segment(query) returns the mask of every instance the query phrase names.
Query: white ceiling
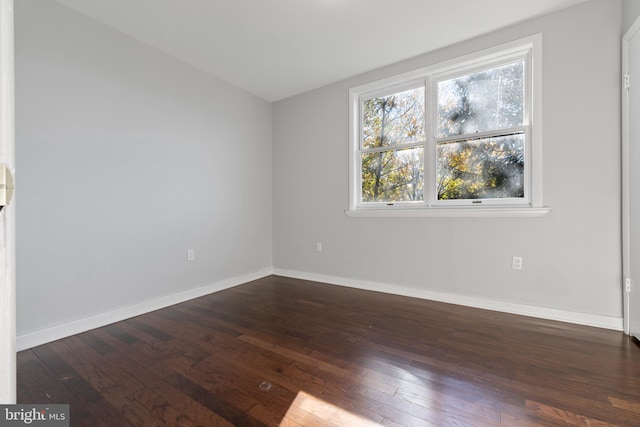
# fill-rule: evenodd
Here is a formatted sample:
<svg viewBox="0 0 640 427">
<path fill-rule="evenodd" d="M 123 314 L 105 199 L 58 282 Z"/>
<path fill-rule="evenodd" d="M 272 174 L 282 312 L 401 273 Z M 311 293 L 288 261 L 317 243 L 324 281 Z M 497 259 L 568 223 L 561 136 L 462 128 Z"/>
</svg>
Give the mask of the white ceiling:
<svg viewBox="0 0 640 427">
<path fill-rule="evenodd" d="M 269 101 L 275 101 L 489 32 L 496 29 L 580 3 L 588 0 L 56 0 L 60 3 L 248 91 Z"/>
</svg>

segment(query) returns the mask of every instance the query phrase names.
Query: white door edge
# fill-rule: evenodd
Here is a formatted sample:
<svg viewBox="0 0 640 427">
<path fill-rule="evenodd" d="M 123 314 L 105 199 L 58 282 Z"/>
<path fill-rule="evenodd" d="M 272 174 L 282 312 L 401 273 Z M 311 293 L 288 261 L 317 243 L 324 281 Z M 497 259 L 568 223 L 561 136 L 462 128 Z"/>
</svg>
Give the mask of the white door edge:
<svg viewBox="0 0 640 427">
<path fill-rule="evenodd" d="M 0 211 L 0 404 L 9 404 L 16 403 L 16 322 L 15 275 L 15 204 L 13 203 Z M 14 19 L 13 0 L 0 0 L 0 161 L 6 164 L 10 170 L 14 171 L 15 132 L 14 71 Z"/>
</svg>

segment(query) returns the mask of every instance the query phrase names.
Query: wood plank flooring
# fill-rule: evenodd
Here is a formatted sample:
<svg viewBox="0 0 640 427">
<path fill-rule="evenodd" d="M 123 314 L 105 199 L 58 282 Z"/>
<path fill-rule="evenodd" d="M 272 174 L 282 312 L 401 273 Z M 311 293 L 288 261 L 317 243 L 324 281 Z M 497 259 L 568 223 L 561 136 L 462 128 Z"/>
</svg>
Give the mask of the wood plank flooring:
<svg viewBox="0 0 640 427">
<path fill-rule="evenodd" d="M 421 426 L 640 426 L 640 348 L 620 332 L 555 322 L 280 277 L 273 276 L 18 353 L 18 403 L 70 403 L 72 426 Z"/>
</svg>

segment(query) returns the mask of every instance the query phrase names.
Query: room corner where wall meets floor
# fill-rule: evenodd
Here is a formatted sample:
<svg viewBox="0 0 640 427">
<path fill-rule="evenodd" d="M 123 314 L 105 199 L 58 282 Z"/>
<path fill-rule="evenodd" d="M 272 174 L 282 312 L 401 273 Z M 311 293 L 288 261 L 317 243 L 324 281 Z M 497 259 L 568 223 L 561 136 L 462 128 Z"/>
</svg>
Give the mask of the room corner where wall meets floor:
<svg viewBox="0 0 640 427">
<path fill-rule="evenodd" d="M 45 329 L 17 335 L 17 350 L 21 351 L 73 335 L 114 323 L 227 289 L 273 275 L 345 287 L 427 300 L 513 314 L 613 330 L 622 331 L 622 319 L 525 305 L 439 292 L 433 292 L 397 285 L 372 282 L 273 268 L 267 268 L 251 274 L 236 277 L 176 294 L 167 296 L 98 315 L 76 320 Z"/>
</svg>

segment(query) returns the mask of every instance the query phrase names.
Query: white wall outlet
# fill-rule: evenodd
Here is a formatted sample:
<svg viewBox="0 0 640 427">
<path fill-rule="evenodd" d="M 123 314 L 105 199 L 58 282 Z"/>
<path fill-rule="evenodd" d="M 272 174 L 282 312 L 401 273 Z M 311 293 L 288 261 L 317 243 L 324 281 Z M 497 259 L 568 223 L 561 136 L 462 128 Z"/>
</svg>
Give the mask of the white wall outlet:
<svg viewBox="0 0 640 427">
<path fill-rule="evenodd" d="M 187 252 L 187 261 L 194 261 L 195 257 L 195 250 L 193 249 L 188 249 Z"/>
<path fill-rule="evenodd" d="M 317 242 L 316 245 L 316 251 L 318 252 L 322 252 L 322 244 L 321 242 Z"/>
<path fill-rule="evenodd" d="M 523 259 L 522 257 L 514 256 L 512 258 L 512 269 L 517 270 L 522 270 L 523 264 Z"/>
<path fill-rule="evenodd" d="M 630 278 L 625 278 L 625 292 L 630 293 L 632 289 L 631 280 Z"/>
</svg>

